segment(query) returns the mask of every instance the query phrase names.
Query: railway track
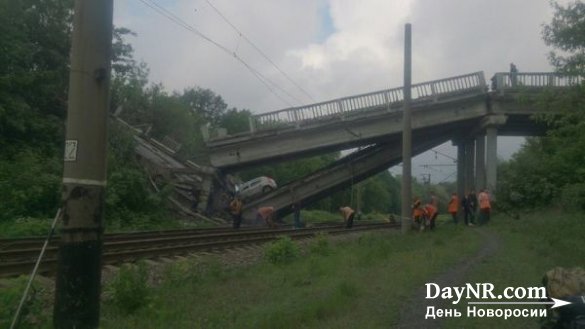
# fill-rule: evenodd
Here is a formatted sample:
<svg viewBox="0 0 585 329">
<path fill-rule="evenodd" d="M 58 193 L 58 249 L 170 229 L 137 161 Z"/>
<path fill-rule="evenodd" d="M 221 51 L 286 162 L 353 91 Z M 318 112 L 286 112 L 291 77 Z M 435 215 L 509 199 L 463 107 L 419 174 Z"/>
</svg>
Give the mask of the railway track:
<svg viewBox="0 0 585 329">
<path fill-rule="evenodd" d="M 284 235 L 289 236 L 294 239 L 309 238 L 320 232 L 325 232 L 332 235 L 362 231 L 395 228 L 399 226 L 386 223 L 374 223 L 370 222 L 357 224 L 351 229 L 346 229 L 341 225 L 318 225 L 313 227 L 301 229 L 294 229 L 285 227 L 277 229 L 257 228 L 247 228 L 236 230 L 226 227 L 203 229 L 176 230 L 105 235 L 102 260 L 103 265 L 112 265 L 144 259 L 153 259 L 164 257 L 185 255 L 196 252 L 221 250 L 245 245 L 266 243 Z M 0 239 L 0 277 L 9 277 L 30 273 L 44 241 L 42 238 L 26 238 L 24 239 Z M 39 268 L 39 274 L 50 275 L 55 272 L 57 265 L 58 237 L 48 247 Z"/>
</svg>

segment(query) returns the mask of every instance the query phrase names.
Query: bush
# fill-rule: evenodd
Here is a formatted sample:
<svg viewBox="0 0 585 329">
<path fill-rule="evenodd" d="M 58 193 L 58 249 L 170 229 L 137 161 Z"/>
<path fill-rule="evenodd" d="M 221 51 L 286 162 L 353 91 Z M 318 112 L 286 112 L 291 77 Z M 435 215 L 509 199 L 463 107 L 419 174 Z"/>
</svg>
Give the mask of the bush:
<svg viewBox="0 0 585 329">
<path fill-rule="evenodd" d="M 331 247 L 329 241 L 328 235 L 326 233 L 318 232 L 320 233 L 316 234 L 310 246 L 310 250 L 312 254 L 325 255 L 329 255 L 331 252 Z"/>
<path fill-rule="evenodd" d="M 50 313 L 46 312 L 47 308 L 43 306 L 43 302 L 41 296 L 43 292 L 38 285 L 33 282 L 27 298 L 21 311 L 18 328 L 24 329 L 27 328 L 43 328 L 48 326 Z M 4 288 L 0 288 L 0 328 L 9 328 L 12 321 L 29 278 L 28 276 L 22 276 L 17 279 L 13 280 Z"/>
<path fill-rule="evenodd" d="M 302 219 L 305 223 L 309 223 L 332 222 L 341 222 L 343 217 L 337 213 L 331 213 L 326 211 L 318 210 L 302 210 Z"/>
<path fill-rule="evenodd" d="M 299 255 L 299 249 L 297 245 L 287 236 L 283 236 L 276 241 L 268 245 L 265 250 L 265 256 L 269 262 L 275 264 L 280 265 L 289 263 L 296 259 Z"/>
<path fill-rule="evenodd" d="M 0 237 L 8 237 L 6 238 L 29 236 L 46 236 L 49 232 L 52 223 L 52 219 L 44 219 L 30 218 L 21 218 L 14 220 L 9 220 L 4 222 L 0 222 Z"/>
<path fill-rule="evenodd" d="M 570 211 L 581 211 L 585 210 L 585 183 L 578 183 L 564 186 L 562 190 L 561 189 L 560 203 L 563 208 Z"/>
<path fill-rule="evenodd" d="M 123 266 L 116 277 L 112 282 L 110 288 L 113 304 L 126 314 L 131 314 L 148 303 L 150 298 L 150 289 L 147 284 L 148 274 L 146 266 L 144 263 L 139 263 L 138 266 Z"/>
<path fill-rule="evenodd" d="M 49 158 L 29 150 L 18 154 L 12 158 L 0 160 L 0 204 L 0 220 L 8 220 L 20 217 L 46 217 L 54 215 L 58 207 L 60 197 L 62 161 L 56 157 Z"/>
</svg>

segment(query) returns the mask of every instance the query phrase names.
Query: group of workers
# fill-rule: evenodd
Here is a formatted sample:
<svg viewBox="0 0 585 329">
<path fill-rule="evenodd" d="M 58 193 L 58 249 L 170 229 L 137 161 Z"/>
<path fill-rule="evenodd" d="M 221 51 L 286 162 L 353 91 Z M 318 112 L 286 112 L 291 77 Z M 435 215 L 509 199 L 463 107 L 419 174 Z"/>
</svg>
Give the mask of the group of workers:
<svg viewBox="0 0 585 329">
<path fill-rule="evenodd" d="M 465 225 L 474 226 L 478 206 L 479 204 L 479 224 L 482 225 L 490 221 L 491 206 L 489 192 L 484 188 L 477 197 L 474 191 L 470 191 L 460 202 L 459 198 L 456 193 L 452 193 L 447 210 L 452 215 L 453 223 L 458 224 L 458 215 L 460 207 L 463 209 Z M 436 219 L 439 213 L 438 200 L 434 194 L 431 194 L 429 202 L 423 206 L 421 200 L 416 197 L 412 206 L 412 216 L 413 224 L 421 230 L 428 228 L 433 231 L 436 226 Z M 263 206 L 256 208 L 256 222 L 264 222 L 269 228 L 275 228 L 275 208 L 272 206 Z M 229 210 L 232 216 L 234 229 L 239 229 L 242 221 L 243 202 L 236 193 L 229 205 Z M 345 223 L 346 228 L 352 228 L 356 212 L 351 207 L 345 206 L 338 208 L 341 214 Z M 303 227 L 300 217 L 301 204 L 298 202 L 291 206 L 293 213 L 294 227 L 299 228 Z"/>
<path fill-rule="evenodd" d="M 471 191 L 462 198 L 461 203 L 455 191 L 453 192 L 448 204 L 447 210 L 452 217 L 453 223 L 458 224 L 458 214 L 461 207 L 463 210 L 465 225 L 470 226 L 474 226 L 478 207 L 479 204 L 479 224 L 482 225 L 487 223 L 490 219 L 491 207 L 490 196 L 487 189 L 483 189 L 476 197 L 475 191 Z M 429 202 L 423 206 L 421 200 L 416 196 L 412 205 L 412 215 L 413 225 L 421 230 L 428 228 L 433 231 L 438 213 L 438 201 L 435 195 L 431 194 Z"/>
<path fill-rule="evenodd" d="M 242 220 L 243 206 L 243 202 L 236 193 L 229 205 L 229 211 L 232 217 L 233 229 L 239 229 L 241 225 Z M 256 214 L 256 222 L 264 222 L 268 227 L 272 228 L 276 228 L 275 219 L 275 208 L 272 206 L 263 206 L 255 208 Z M 294 224 L 294 228 L 302 228 L 303 224 L 301 221 L 300 216 L 301 206 L 300 201 L 292 205 Z"/>
<path fill-rule="evenodd" d="M 256 213 L 256 222 L 264 222 L 269 228 L 276 228 L 275 219 L 275 208 L 272 206 L 263 206 L 255 209 Z M 242 221 L 243 202 L 236 193 L 229 205 L 229 211 L 232 217 L 233 227 L 235 229 L 239 229 Z M 347 206 L 338 208 L 344 220 L 346 228 L 352 228 L 354 219 L 356 212 L 351 208 Z M 304 225 L 300 218 L 300 212 L 302 207 L 300 202 L 296 202 L 290 207 L 293 211 L 293 223 L 294 228 L 302 228 Z"/>
</svg>

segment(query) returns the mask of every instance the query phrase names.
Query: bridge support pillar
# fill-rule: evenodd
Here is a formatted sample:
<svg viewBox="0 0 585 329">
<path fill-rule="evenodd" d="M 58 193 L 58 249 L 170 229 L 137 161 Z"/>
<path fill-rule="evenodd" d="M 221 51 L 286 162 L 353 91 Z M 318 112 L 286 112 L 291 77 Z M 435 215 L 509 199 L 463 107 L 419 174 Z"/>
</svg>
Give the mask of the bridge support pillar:
<svg viewBox="0 0 585 329">
<path fill-rule="evenodd" d="M 466 166 L 465 151 L 465 144 L 460 141 L 456 143 L 457 149 L 457 195 L 461 201 L 463 197 L 465 192 L 465 170 Z"/>
<path fill-rule="evenodd" d="M 475 148 L 475 139 L 470 139 L 465 142 L 465 194 L 474 189 L 475 182 L 474 181 L 474 175 L 475 169 L 474 171 Z"/>
<path fill-rule="evenodd" d="M 495 198 L 497 176 L 497 126 L 488 126 L 486 129 L 486 187 L 494 200 Z"/>
<path fill-rule="evenodd" d="M 475 160 L 476 164 L 475 165 L 476 169 L 475 184 L 475 190 L 479 190 L 485 188 L 486 181 L 485 164 L 485 135 L 481 135 L 476 137 L 476 155 Z"/>
</svg>

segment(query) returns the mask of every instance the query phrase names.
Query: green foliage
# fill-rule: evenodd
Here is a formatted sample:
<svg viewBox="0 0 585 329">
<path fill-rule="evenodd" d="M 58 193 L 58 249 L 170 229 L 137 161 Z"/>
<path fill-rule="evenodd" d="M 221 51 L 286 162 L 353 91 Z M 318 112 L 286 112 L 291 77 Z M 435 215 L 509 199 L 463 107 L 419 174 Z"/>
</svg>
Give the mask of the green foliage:
<svg viewBox="0 0 585 329">
<path fill-rule="evenodd" d="M 336 212 L 334 213 L 326 211 L 320 210 L 302 210 L 301 214 L 303 223 L 311 223 L 334 222 L 341 222 L 342 220 L 341 216 Z M 292 214 L 291 217 L 292 222 Z"/>
<path fill-rule="evenodd" d="M 511 160 L 500 167 L 498 201 L 512 207 L 541 207 L 556 203 L 568 209 L 583 209 L 585 204 L 583 197 L 585 181 L 585 166 L 583 162 L 585 156 L 585 84 L 561 91 L 552 90 L 542 95 L 538 101 L 538 105 L 542 111 L 536 118 L 550 127 L 545 137 L 529 139 L 522 149 Z M 543 34 L 546 43 L 562 51 L 563 55 L 551 53 L 551 61 L 561 73 L 584 75 L 585 26 L 582 19 L 585 8 L 584 2 L 576 1 L 563 6 L 555 2 L 552 3 L 555 13 L 551 23 L 544 27 Z"/>
<path fill-rule="evenodd" d="M 144 263 L 140 263 L 136 266 L 122 266 L 117 275 L 111 283 L 109 287 L 113 304 L 121 311 L 124 313 L 129 314 L 133 313 L 142 307 L 148 304 L 151 294 L 151 290 L 148 285 L 148 274 L 146 265 Z"/>
<path fill-rule="evenodd" d="M 284 265 L 290 263 L 296 259 L 299 255 L 299 249 L 297 245 L 287 236 L 283 236 L 276 241 L 270 244 L 265 247 L 265 256 L 267 260 L 271 263 L 278 265 Z"/>
<path fill-rule="evenodd" d="M 319 232 L 321 233 L 316 234 L 313 240 L 310 245 L 310 253 L 320 255 L 324 256 L 329 255 L 332 251 L 328 235 L 325 233 Z"/>
<path fill-rule="evenodd" d="M 29 0 L 19 1 L 1 0 L 0 5 L 0 50 L 0 133 L 0 153 L 5 156 L 12 156 L 21 152 L 23 148 L 32 146 L 40 153 L 50 156 L 56 154 L 61 143 L 63 130 L 60 121 L 65 117 L 65 106 L 68 72 L 68 62 L 72 12 L 72 1 L 43 0 Z"/>
<path fill-rule="evenodd" d="M 5 220 L 23 217 L 48 217 L 55 214 L 60 195 L 59 192 L 61 181 L 61 164 L 55 157 L 47 158 L 40 154 L 29 149 L 8 158 L 0 160 L 0 205 L 0 220 Z"/>
<path fill-rule="evenodd" d="M 124 127 L 113 122 L 109 131 L 109 143 L 108 156 L 110 167 L 108 174 L 108 184 L 106 188 L 105 209 L 108 231 L 134 229 L 148 229 L 163 228 L 168 222 L 161 219 L 165 217 L 165 201 L 170 192 L 170 187 L 157 192 L 151 190 L 146 173 L 135 160 L 134 153 L 135 144 L 132 135 Z"/>
<path fill-rule="evenodd" d="M 20 320 L 18 328 L 22 329 L 35 328 L 50 328 L 50 316 L 49 311 L 44 305 L 42 296 L 44 291 L 39 284 L 33 282 L 27 298 L 21 311 Z M 19 278 L 5 282 L 0 288 L 0 328 L 9 328 L 21 299 L 29 278 L 28 276 L 20 276 Z"/>
<path fill-rule="evenodd" d="M 560 198 L 560 203 L 563 208 L 570 211 L 585 211 L 585 183 L 578 183 L 574 184 L 568 184 L 564 186 L 561 191 Z"/>
<path fill-rule="evenodd" d="M 206 328 L 386 328 L 398 322 L 400 310 L 405 299 L 438 275 L 477 252 L 481 239 L 474 229 L 458 230 L 452 225 L 447 225 L 430 235 L 402 235 L 397 232 L 385 231 L 372 234 L 362 241 L 345 240 L 341 243 L 331 245 L 332 251 L 327 257 L 311 255 L 297 259 L 289 266 L 275 266 L 267 261 L 233 270 L 224 270 L 222 281 L 209 274 L 202 275 L 156 289 L 153 293 L 153 307 L 145 308 L 130 316 L 124 315 L 107 302 L 102 304 L 102 324 L 103 328 Z M 448 242 L 443 245 L 434 245 L 435 237 Z M 369 261 L 371 252 L 375 254 L 375 260 Z M 193 271 L 197 271 L 198 266 L 194 266 Z"/>
<path fill-rule="evenodd" d="M 365 213 L 377 212 L 382 213 L 395 213 L 399 212 L 400 206 L 400 183 L 386 170 L 368 179 L 357 188 L 362 189 L 360 203 L 362 206 L 361 211 Z"/>
<path fill-rule="evenodd" d="M 249 119 L 253 114 L 248 110 L 243 110 L 239 111 L 234 108 L 229 110 L 221 117 L 219 125 L 223 128 L 227 129 L 228 134 L 232 135 L 243 132 L 249 132 Z"/>
<path fill-rule="evenodd" d="M 544 26 L 543 35 L 546 44 L 562 51 L 562 54 L 552 51 L 549 57 L 552 63 L 564 73 L 581 74 L 585 73 L 585 25 L 583 21 L 585 14 L 585 3 L 580 1 L 568 2 L 565 7 L 554 0 L 551 4 L 555 12 L 551 23 Z"/>
<path fill-rule="evenodd" d="M 12 220 L 7 220 L 0 222 L 0 237 L 11 238 L 21 237 L 40 236 L 46 236 L 49 232 L 52 223 L 52 219 L 44 219 L 25 217 Z"/>
<path fill-rule="evenodd" d="M 259 176 L 269 176 L 276 180 L 277 184 L 281 186 L 307 175 L 308 175 L 330 164 L 338 158 L 338 153 L 331 153 L 333 154 L 322 155 L 304 159 L 289 161 L 268 166 L 260 166 L 240 172 L 239 175 L 244 182 Z"/>
<path fill-rule="evenodd" d="M 499 247 L 496 254 L 482 262 L 469 274 L 467 282 L 489 282 L 498 287 L 537 287 L 542 286 L 542 278 L 546 271 L 558 266 L 570 268 L 583 265 L 584 254 L 582 246 L 582 238 L 585 234 L 585 217 L 582 213 L 556 212 L 548 209 L 524 214 L 521 220 L 515 220 L 502 216 L 497 216 L 490 223 L 490 231 L 495 232 L 499 238 Z M 504 329 L 529 328 L 539 328 L 538 319 L 512 318 L 505 320 L 501 318 L 494 318 L 481 323 L 476 319 L 464 317 L 448 319 L 445 328 L 500 328 Z M 459 304 L 461 310 L 465 312 L 465 306 Z"/>
</svg>

